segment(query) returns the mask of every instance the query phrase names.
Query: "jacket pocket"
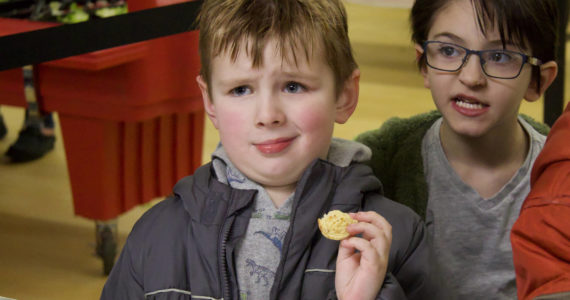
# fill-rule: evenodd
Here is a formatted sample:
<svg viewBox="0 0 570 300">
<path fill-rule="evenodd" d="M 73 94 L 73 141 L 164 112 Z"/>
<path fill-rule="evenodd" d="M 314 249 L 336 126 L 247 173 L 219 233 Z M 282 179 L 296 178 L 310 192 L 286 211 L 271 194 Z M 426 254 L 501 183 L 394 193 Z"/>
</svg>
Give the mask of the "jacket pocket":
<svg viewBox="0 0 570 300">
<path fill-rule="evenodd" d="M 335 290 L 334 282 L 335 278 L 335 270 L 327 269 L 313 268 L 309 268 L 305 270 L 304 278 L 302 286 L 302 299 L 327 299 L 328 295 Z"/>
</svg>

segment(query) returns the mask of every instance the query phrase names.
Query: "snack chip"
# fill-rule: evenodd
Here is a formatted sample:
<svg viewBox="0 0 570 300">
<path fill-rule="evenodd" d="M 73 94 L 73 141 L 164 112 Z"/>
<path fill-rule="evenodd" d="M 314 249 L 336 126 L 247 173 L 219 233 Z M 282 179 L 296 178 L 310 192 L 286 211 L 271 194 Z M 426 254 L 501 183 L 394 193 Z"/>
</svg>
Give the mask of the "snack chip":
<svg viewBox="0 0 570 300">
<path fill-rule="evenodd" d="M 334 210 L 325 214 L 322 218 L 318 219 L 318 225 L 321 232 L 326 238 L 334 240 L 341 240 L 347 238 L 350 234 L 346 231 L 346 227 L 350 224 L 357 223 L 359 222 L 350 217 L 350 215 L 339 210 Z"/>
</svg>

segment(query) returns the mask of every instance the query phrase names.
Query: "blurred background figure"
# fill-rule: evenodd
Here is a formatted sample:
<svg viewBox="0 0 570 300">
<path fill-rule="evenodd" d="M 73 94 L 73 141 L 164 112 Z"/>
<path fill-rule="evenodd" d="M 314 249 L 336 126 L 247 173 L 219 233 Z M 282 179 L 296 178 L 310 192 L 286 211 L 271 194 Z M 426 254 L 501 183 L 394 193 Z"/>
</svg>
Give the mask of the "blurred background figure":
<svg viewBox="0 0 570 300">
<path fill-rule="evenodd" d="M 67 23 L 76 23 L 86 21 L 93 18 L 103 18 L 128 12 L 125 0 L 99 0 L 95 1 L 85 0 L 67 0 L 57 1 L 37 0 L 0 0 L 0 18 L 14 18 L 27 19 L 35 21 Z M 52 113 L 40 111 L 35 94 L 34 78 L 38 73 L 31 70 L 29 75 L 24 74 L 25 88 L 31 90 L 31 94 L 26 91 L 26 96 L 28 103 L 28 107 L 25 112 L 25 120 L 17 139 L 6 152 L 5 156 L 9 158 L 11 162 L 26 162 L 38 159 L 42 157 L 54 148 L 55 140 L 54 128 L 55 124 Z M 0 139 L 4 138 L 8 130 L 0 112 Z"/>
<path fill-rule="evenodd" d="M 20 131 L 17 140 L 13 143 L 5 154 L 12 162 L 25 162 L 34 160 L 40 158 L 53 149 L 55 142 L 55 133 L 54 128 L 55 124 L 51 113 L 47 113 L 43 115 L 36 115 L 28 109 L 26 109 L 24 125 Z M 1 113 L 0 116 L 0 139 L 3 139 L 7 133 L 7 129 L 4 122 Z"/>
</svg>

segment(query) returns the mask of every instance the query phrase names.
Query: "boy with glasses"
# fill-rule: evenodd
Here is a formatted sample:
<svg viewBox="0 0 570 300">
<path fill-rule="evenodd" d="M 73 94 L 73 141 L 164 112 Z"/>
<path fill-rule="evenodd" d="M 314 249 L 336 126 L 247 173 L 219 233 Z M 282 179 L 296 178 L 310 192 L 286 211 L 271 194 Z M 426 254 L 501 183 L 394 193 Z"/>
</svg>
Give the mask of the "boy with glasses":
<svg viewBox="0 0 570 300">
<path fill-rule="evenodd" d="M 425 218 L 431 245 L 444 277 L 448 279 L 452 299 L 516 299 L 516 287 L 509 232 L 530 189 L 529 177 L 532 164 L 543 146 L 548 128 L 518 114 L 522 100 L 537 101 L 556 76 L 555 52 L 558 14 L 555 0 L 416 0 L 411 11 L 412 39 L 416 45 L 418 63 L 426 87 L 430 89 L 437 111 L 405 119 L 390 119 L 379 129 L 362 134 L 357 139 L 370 147 L 374 153 L 370 164 L 382 182 L 388 197 L 407 205 Z"/>
</svg>

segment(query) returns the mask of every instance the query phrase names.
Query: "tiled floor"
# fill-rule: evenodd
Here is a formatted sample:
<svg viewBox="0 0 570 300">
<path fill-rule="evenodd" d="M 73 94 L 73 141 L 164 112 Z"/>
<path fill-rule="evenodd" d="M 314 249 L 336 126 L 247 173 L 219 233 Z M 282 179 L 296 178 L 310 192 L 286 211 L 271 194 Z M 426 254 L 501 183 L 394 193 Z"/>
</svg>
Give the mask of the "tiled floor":
<svg viewBox="0 0 570 300">
<path fill-rule="evenodd" d="M 25 164 L 12 165 L 0 163 L 0 296 L 28 300 L 56 299 L 60 300 L 97 299 L 105 280 L 102 274 L 101 261 L 93 256 L 94 232 L 93 221 L 74 216 L 64 151 L 60 132 L 57 132 L 58 140 L 54 151 L 41 160 Z M 361 94 L 359 105 L 354 115 L 348 123 L 336 128 L 334 135 L 350 139 L 360 132 L 380 126 L 383 121 L 392 116 L 408 116 L 434 108 L 429 93 L 423 86 L 414 64 L 414 51 L 410 44 L 407 19 L 408 9 L 387 4 L 410 2 L 402 0 L 352 0 L 347 5 L 351 36 L 356 57 L 362 71 Z M 0 152 L 4 152 L 15 138 L 23 117 L 23 112 L 20 108 L 1 107 L 10 131 L 6 138 L 0 142 Z M 132 210 L 119 218 L 119 230 L 123 241 L 134 222 L 152 203 Z M 205 162 L 219 140 L 216 133 L 207 120 L 203 156 Z M 522 111 L 541 120 L 542 102 L 523 104 Z M 370 5 L 355 4 L 355 2 L 365 2 Z"/>
</svg>

